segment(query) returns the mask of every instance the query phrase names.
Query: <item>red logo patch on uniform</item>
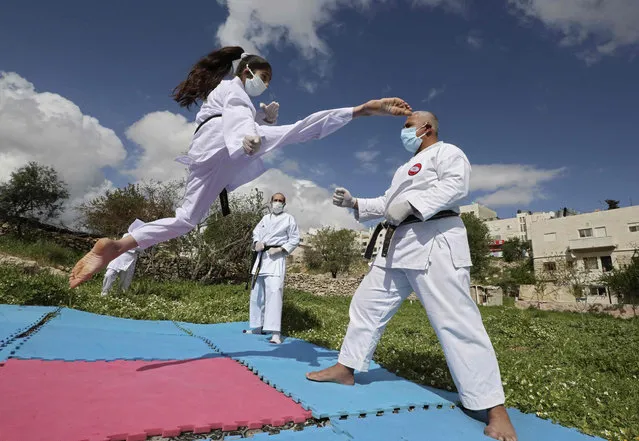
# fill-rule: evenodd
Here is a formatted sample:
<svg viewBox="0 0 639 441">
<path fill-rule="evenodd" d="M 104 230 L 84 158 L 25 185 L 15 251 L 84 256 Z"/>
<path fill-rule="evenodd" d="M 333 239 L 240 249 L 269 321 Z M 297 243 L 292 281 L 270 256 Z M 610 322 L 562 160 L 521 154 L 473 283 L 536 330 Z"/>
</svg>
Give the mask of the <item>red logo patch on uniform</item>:
<svg viewBox="0 0 639 441">
<path fill-rule="evenodd" d="M 420 172 L 422 167 L 423 166 L 419 163 L 418 163 L 414 165 L 409 169 L 408 174 L 409 176 L 413 176 Z"/>
</svg>

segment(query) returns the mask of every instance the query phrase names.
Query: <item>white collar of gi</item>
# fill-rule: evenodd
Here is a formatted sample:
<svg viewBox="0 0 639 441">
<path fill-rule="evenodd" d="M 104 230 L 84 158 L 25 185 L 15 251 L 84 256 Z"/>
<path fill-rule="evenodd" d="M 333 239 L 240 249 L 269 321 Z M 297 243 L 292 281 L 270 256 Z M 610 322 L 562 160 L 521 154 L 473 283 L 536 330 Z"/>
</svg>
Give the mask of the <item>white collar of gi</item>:
<svg viewBox="0 0 639 441">
<path fill-rule="evenodd" d="M 414 156 L 413 158 L 417 157 L 421 155 L 425 152 L 430 152 L 434 149 L 442 145 L 443 143 L 444 142 L 440 140 L 426 148 L 420 152 L 415 155 Z"/>
</svg>

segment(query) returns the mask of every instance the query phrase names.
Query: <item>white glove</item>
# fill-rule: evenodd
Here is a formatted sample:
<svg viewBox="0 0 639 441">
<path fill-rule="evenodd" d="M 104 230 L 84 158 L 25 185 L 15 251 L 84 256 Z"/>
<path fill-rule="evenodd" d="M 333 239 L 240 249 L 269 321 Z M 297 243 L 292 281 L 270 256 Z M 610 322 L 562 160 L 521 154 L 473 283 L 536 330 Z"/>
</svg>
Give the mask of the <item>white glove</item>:
<svg viewBox="0 0 639 441">
<path fill-rule="evenodd" d="M 333 204 L 340 207 L 353 208 L 357 199 L 352 196 L 350 192 L 346 189 L 341 187 L 335 189 L 333 196 Z"/>
<path fill-rule="evenodd" d="M 245 136 L 243 140 L 243 146 L 242 144 L 244 150 L 247 155 L 252 155 L 258 152 L 261 146 L 261 138 L 258 136 Z"/>
<path fill-rule="evenodd" d="M 276 257 L 280 255 L 279 254 L 284 252 L 284 249 L 281 247 L 274 247 L 276 248 L 271 248 L 267 251 L 268 255 L 272 257 Z"/>
<path fill-rule="evenodd" d="M 388 209 L 386 214 L 386 218 L 388 222 L 392 225 L 397 226 L 410 215 L 414 212 L 412 205 L 408 201 L 404 201 L 391 204 Z"/>
<path fill-rule="evenodd" d="M 274 101 L 269 104 L 260 103 L 260 107 L 265 114 L 264 121 L 270 124 L 273 124 L 277 122 L 278 115 L 279 111 L 279 103 Z"/>
<path fill-rule="evenodd" d="M 257 241 L 259 242 L 256 242 L 254 247 L 255 251 L 259 252 L 263 251 L 265 247 L 264 243 Z"/>
</svg>

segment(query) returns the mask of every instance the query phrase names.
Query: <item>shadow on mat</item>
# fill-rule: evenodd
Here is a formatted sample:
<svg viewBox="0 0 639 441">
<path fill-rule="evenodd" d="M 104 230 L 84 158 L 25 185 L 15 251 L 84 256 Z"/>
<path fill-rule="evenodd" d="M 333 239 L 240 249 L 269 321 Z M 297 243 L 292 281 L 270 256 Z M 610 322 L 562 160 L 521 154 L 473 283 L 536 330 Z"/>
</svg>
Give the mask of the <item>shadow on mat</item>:
<svg viewBox="0 0 639 441">
<path fill-rule="evenodd" d="M 331 351 L 308 343 L 308 342 L 286 338 L 282 344 L 278 345 L 270 345 L 274 349 L 267 351 L 256 350 L 252 351 L 230 352 L 224 352 L 225 355 L 234 358 L 257 357 L 264 357 L 286 359 L 290 359 L 307 364 L 311 367 L 317 367 L 321 366 L 320 359 L 330 360 L 331 364 L 336 363 L 338 354 L 336 351 Z"/>
<path fill-rule="evenodd" d="M 197 358 L 181 360 L 169 361 L 163 362 L 159 362 L 152 364 L 147 365 L 139 368 L 135 371 L 139 372 L 157 369 L 165 367 L 175 366 L 190 363 L 207 359 L 222 358 L 226 358 L 216 353 L 210 353 Z"/>
</svg>

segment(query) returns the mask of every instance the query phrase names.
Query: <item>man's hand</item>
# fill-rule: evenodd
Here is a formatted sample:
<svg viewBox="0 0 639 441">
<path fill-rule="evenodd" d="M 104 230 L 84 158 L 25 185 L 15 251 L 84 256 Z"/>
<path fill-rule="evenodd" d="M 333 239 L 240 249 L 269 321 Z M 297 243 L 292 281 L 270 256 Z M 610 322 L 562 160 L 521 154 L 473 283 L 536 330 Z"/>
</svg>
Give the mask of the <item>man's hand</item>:
<svg viewBox="0 0 639 441">
<path fill-rule="evenodd" d="M 252 155 L 258 152 L 261 146 L 261 138 L 258 136 L 245 136 L 243 140 L 243 148 L 246 154 Z"/>
<path fill-rule="evenodd" d="M 410 215 L 414 212 L 413 208 L 407 200 L 402 202 L 392 203 L 389 207 L 386 214 L 386 218 L 389 223 L 394 226 L 397 226 Z"/>
<path fill-rule="evenodd" d="M 255 243 L 255 247 L 254 248 L 256 252 L 260 252 L 264 250 L 265 246 L 265 244 L 259 241 Z"/>
<path fill-rule="evenodd" d="M 372 100 L 355 108 L 353 113 L 353 117 L 364 116 L 372 116 L 376 115 L 381 116 L 410 116 L 412 113 L 412 108 L 403 100 L 399 98 L 384 98 L 376 100 Z"/>
<path fill-rule="evenodd" d="M 355 206 L 357 199 L 352 196 L 350 192 L 346 189 L 341 187 L 335 189 L 333 196 L 333 204 L 340 207 L 352 208 Z"/>
<path fill-rule="evenodd" d="M 277 122 L 279 110 L 279 103 L 274 101 L 269 104 L 260 103 L 260 107 L 263 111 L 265 115 L 264 121 L 270 124 L 274 124 Z"/>
<path fill-rule="evenodd" d="M 279 257 L 280 254 L 284 252 L 284 249 L 281 247 L 276 247 L 274 248 L 270 248 L 267 252 L 270 257 Z"/>
</svg>

